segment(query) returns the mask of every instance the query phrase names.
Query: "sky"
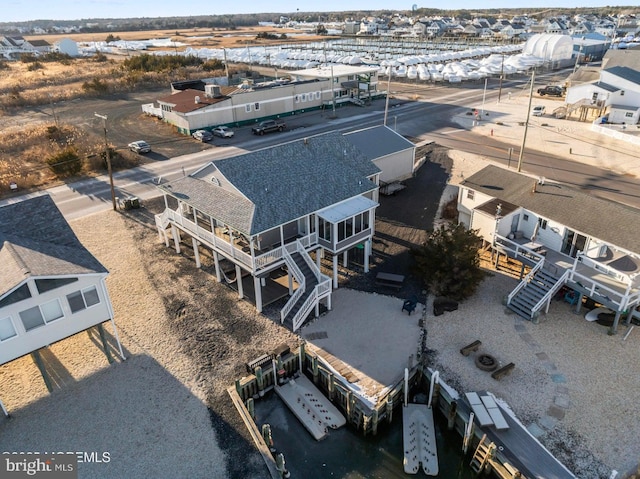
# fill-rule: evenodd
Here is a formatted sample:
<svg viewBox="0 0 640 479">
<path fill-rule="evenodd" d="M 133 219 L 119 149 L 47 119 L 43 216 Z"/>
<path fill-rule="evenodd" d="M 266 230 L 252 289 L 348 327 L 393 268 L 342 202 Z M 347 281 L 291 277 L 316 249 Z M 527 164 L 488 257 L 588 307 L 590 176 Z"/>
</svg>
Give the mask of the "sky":
<svg viewBox="0 0 640 479">
<path fill-rule="evenodd" d="M 639 0 L 490 0 L 451 0 L 434 3 L 417 0 L 406 0 L 402 3 L 395 0 L 333 0 L 315 1 L 265 0 L 181 2 L 174 0 L 3 0 L 0 12 L 0 22 L 16 22 L 43 19 L 50 20 L 75 20 L 93 18 L 123 18 L 213 15 L 272 12 L 279 13 L 290 13 L 312 11 L 336 12 L 343 11 L 364 10 L 403 9 L 410 10 L 414 4 L 418 7 L 455 9 L 510 8 L 558 8 L 618 6 L 637 6 L 640 11 Z"/>
</svg>

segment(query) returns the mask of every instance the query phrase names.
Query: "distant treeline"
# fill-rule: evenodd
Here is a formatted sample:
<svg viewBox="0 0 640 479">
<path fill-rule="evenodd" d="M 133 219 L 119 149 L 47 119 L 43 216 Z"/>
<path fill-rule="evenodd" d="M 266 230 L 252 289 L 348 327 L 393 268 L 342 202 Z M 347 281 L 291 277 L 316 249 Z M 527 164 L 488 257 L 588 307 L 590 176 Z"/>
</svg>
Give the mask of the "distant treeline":
<svg viewBox="0 0 640 479">
<path fill-rule="evenodd" d="M 500 16 L 528 15 L 537 18 L 552 17 L 558 15 L 593 14 L 601 16 L 638 12 L 640 7 L 626 7 L 604 6 L 602 7 L 592 7 L 543 9 L 537 8 L 466 10 L 446 10 L 431 8 L 417 8 L 413 10 L 367 10 L 336 12 L 297 12 L 189 16 L 179 17 L 113 19 L 84 19 L 80 25 L 77 20 L 40 20 L 14 23 L 0 22 L 0 33 L 9 34 L 16 33 L 16 27 L 33 29 L 40 28 L 50 34 L 59 33 L 57 29 L 75 27 L 78 33 L 91 33 L 160 30 L 172 29 L 181 30 L 198 28 L 227 29 L 255 26 L 260 22 L 268 22 L 279 23 L 282 16 L 291 21 L 328 23 L 350 20 L 358 21 L 367 17 L 377 17 L 391 20 L 394 15 L 399 14 L 414 17 L 424 17 L 438 15 L 467 19 L 478 17 L 491 17 L 496 18 Z"/>
</svg>

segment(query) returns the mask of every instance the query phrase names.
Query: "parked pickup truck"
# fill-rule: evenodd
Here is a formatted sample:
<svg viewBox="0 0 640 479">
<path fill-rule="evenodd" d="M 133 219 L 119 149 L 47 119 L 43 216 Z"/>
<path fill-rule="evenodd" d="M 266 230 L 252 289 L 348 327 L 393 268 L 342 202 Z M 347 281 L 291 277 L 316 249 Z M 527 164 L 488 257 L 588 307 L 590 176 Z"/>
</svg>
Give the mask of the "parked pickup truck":
<svg viewBox="0 0 640 479">
<path fill-rule="evenodd" d="M 287 127 L 283 121 L 273 120 L 267 120 L 261 122 L 257 125 L 252 128 L 252 133 L 256 135 L 263 135 L 266 133 L 277 131 L 283 131 Z"/>
<path fill-rule="evenodd" d="M 564 90 L 562 87 L 556 86 L 546 86 L 543 88 L 541 88 L 537 90 L 538 95 L 542 96 L 547 95 L 560 97 L 564 95 Z"/>
</svg>

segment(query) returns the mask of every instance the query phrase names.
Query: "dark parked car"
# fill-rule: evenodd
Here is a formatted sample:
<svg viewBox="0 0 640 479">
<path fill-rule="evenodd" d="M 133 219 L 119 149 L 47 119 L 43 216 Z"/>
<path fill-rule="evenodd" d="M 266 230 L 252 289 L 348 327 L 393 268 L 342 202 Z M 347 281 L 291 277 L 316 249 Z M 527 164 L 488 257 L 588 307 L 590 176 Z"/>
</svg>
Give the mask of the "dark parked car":
<svg viewBox="0 0 640 479">
<path fill-rule="evenodd" d="M 546 86 L 546 87 L 538 89 L 537 92 L 540 96 L 544 96 L 545 95 L 561 97 L 564 93 L 564 89 L 562 87 L 556 86 Z"/>
<path fill-rule="evenodd" d="M 266 133 L 277 131 L 283 131 L 286 127 L 285 123 L 281 121 L 271 120 L 267 120 L 259 123 L 259 124 L 252 128 L 252 133 L 256 135 L 263 135 Z"/>
<path fill-rule="evenodd" d="M 197 130 L 192 134 L 193 138 L 202 142 L 208 142 L 212 140 L 213 140 L 213 134 L 210 132 L 206 130 Z"/>
</svg>

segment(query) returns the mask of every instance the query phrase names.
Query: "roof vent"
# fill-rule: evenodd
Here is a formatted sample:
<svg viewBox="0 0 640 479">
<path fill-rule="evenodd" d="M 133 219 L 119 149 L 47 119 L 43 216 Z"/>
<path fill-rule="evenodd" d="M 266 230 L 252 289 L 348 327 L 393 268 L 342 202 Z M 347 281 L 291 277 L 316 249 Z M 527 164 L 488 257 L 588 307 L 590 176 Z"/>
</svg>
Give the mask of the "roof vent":
<svg viewBox="0 0 640 479">
<path fill-rule="evenodd" d="M 305 137 L 303 140 L 304 145 L 307 145 L 308 143 L 308 139 Z"/>
<path fill-rule="evenodd" d="M 195 104 L 199 104 L 200 102 L 200 96 L 195 96 L 195 100 L 194 98 Z"/>
<path fill-rule="evenodd" d="M 541 176 L 538 180 L 538 184 L 543 185 L 545 184 L 545 177 Z"/>
</svg>

